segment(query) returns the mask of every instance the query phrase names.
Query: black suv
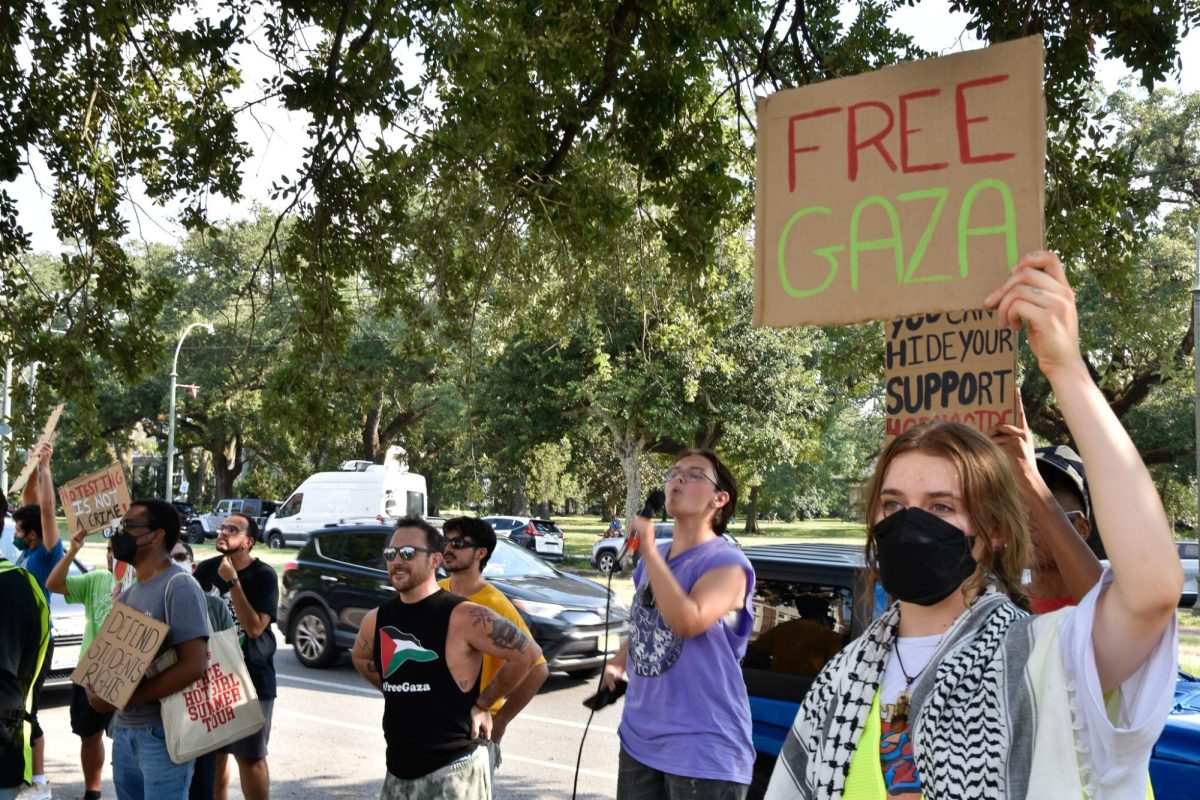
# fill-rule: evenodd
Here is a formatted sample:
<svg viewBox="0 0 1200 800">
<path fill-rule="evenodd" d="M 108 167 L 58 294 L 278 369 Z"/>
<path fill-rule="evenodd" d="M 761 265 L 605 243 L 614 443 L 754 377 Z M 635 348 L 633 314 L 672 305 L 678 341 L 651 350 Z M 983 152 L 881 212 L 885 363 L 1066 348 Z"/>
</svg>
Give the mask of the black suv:
<svg viewBox="0 0 1200 800">
<path fill-rule="evenodd" d="M 312 668 L 326 667 L 352 646 L 363 616 L 395 596 L 382 555 L 393 529 L 386 526 L 343 526 L 314 530 L 295 561 L 285 564 L 282 580 L 284 593 L 279 606 L 278 625 L 300 662 Z M 604 614 L 609 592 L 598 583 L 560 571 L 524 549 L 505 540 L 499 540 L 483 575 L 515 605 L 543 652 L 550 670 L 597 674 L 607 654 L 616 651 L 627 628 L 630 612 L 613 596 L 606 629 Z"/>
</svg>

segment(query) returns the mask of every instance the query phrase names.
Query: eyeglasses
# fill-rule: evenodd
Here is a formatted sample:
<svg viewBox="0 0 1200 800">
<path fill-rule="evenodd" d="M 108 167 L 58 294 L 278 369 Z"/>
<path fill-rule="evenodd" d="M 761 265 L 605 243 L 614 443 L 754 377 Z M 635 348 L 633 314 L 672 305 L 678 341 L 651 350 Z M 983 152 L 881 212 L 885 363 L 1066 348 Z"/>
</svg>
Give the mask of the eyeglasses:
<svg viewBox="0 0 1200 800">
<path fill-rule="evenodd" d="M 706 480 L 713 484 L 714 487 L 721 491 L 719 484 L 711 477 L 707 473 L 703 468 L 695 467 L 684 469 L 677 467 L 673 467 L 664 471 L 662 474 L 663 481 L 667 483 L 680 477 L 685 483 L 695 483 Z"/>
<path fill-rule="evenodd" d="M 388 547 L 383 550 L 383 556 L 386 562 L 393 562 L 397 557 L 403 561 L 409 561 L 413 560 L 418 552 L 431 553 L 438 553 L 439 551 L 434 549 L 410 546 L 397 547 Z"/>
<path fill-rule="evenodd" d="M 218 532 L 222 534 L 231 535 L 235 535 L 241 533 L 247 533 L 246 529 L 227 524 L 219 527 Z"/>
<path fill-rule="evenodd" d="M 152 529 L 153 525 L 149 523 L 130 523 L 122 522 L 115 528 L 106 529 L 103 533 L 103 538 L 110 539 L 119 534 L 123 535 L 130 534 L 131 529 Z"/>
<path fill-rule="evenodd" d="M 1073 510 L 1064 512 L 1065 516 L 1073 522 L 1076 518 L 1081 519 L 1086 519 L 1086 513 L 1081 510 Z"/>
<path fill-rule="evenodd" d="M 446 545 L 455 549 L 466 549 L 464 548 L 478 549 L 480 545 L 463 537 L 458 537 L 447 540 Z"/>
</svg>

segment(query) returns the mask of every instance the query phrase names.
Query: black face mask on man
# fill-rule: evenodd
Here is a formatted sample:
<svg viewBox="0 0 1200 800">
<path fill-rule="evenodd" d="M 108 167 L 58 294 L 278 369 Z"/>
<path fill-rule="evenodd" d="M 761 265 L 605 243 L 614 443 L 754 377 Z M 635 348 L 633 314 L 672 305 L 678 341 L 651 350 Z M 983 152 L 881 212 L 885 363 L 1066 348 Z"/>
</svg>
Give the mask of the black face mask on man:
<svg viewBox="0 0 1200 800">
<path fill-rule="evenodd" d="M 876 524 L 873 531 L 877 550 L 880 580 L 886 592 L 899 600 L 925 606 L 936 604 L 961 586 L 975 571 L 977 563 L 971 551 L 972 537 L 968 537 L 960 528 L 922 509 L 913 507 L 896 511 Z"/>
<path fill-rule="evenodd" d="M 120 530 L 111 537 L 112 552 L 115 560 L 132 564 L 135 560 L 140 545 L 136 536 L 124 530 Z"/>
</svg>

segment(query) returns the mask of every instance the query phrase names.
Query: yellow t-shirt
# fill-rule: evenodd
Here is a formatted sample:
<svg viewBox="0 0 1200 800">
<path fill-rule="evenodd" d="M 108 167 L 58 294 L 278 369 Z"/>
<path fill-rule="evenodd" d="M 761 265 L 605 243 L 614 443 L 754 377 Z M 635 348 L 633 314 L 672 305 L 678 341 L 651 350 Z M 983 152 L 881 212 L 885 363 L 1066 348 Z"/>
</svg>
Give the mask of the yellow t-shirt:
<svg viewBox="0 0 1200 800">
<path fill-rule="evenodd" d="M 513 604 L 500 591 L 490 584 L 485 584 L 484 588 L 466 598 L 469 601 L 489 608 L 515 625 L 533 641 L 533 636 Z M 501 660 L 485 653 L 483 654 L 480 690 L 487 688 L 500 666 Z M 494 715 L 504 705 L 505 699 L 501 698 L 492 705 L 491 711 Z M 450 578 L 437 582 L 441 588 L 451 592 Z M 546 664 L 544 657 L 540 657 L 536 664 Z"/>
</svg>

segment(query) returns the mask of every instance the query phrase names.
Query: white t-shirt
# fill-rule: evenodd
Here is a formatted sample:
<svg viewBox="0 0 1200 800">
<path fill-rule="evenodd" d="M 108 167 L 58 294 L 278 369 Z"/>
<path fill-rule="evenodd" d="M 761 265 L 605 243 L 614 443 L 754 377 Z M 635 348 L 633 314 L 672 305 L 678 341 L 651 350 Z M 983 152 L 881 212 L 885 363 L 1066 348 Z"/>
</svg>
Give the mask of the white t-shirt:
<svg viewBox="0 0 1200 800">
<path fill-rule="evenodd" d="M 890 710 L 895 704 L 908 683 L 905 673 L 913 678 L 913 683 L 929 663 L 942 639 L 942 633 L 928 636 L 910 637 L 898 637 L 885 665 L 880 690 L 880 710 L 884 719 L 890 719 Z"/>
<path fill-rule="evenodd" d="M 1068 615 L 1060 631 L 1063 665 L 1068 682 L 1076 687 L 1074 703 L 1084 722 L 1084 731 L 1101 797 L 1128 798 L 1145 797 L 1149 758 L 1172 707 L 1176 681 L 1177 635 L 1174 615 L 1145 664 L 1120 686 L 1120 709 L 1115 725 L 1110 721 L 1100 683 L 1091 640 L 1094 617 L 1099 598 L 1112 582 L 1112 571 L 1106 568 L 1099 582 L 1075 608 L 1053 612 Z"/>
<path fill-rule="evenodd" d="M 1053 612 L 1064 616 L 1060 630 L 1063 668 L 1068 684 L 1075 686 L 1075 706 L 1083 724 L 1083 732 L 1101 797 L 1128 798 L 1145 797 L 1149 758 L 1173 703 L 1177 666 L 1176 626 L 1174 617 L 1145 664 L 1119 687 L 1120 708 L 1116 723 L 1111 722 L 1104 695 L 1101 691 L 1091 636 L 1098 599 L 1112 582 L 1112 570 L 1106 569 L 1098 583 L 1077 606 Z M 881 717 L 886 723 L 906 681 L 895 652 L 899 648 L 907 674 L 915 677 L 928 663 L 941 640 L 941 635 L 919 637 L 899 637 L 886 663 L 880 690 Z"/>
</svg>

